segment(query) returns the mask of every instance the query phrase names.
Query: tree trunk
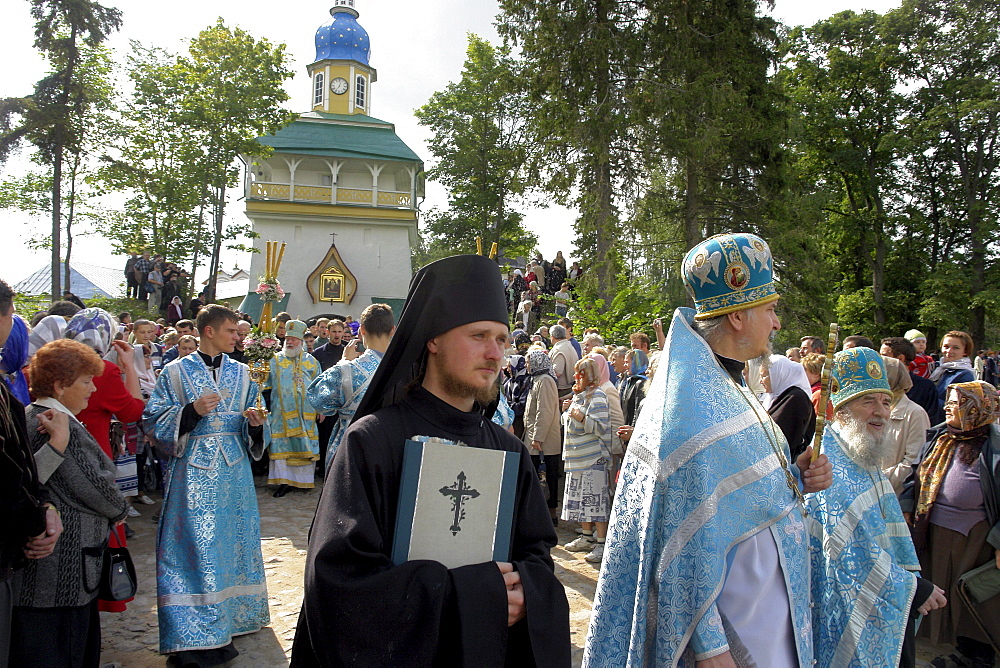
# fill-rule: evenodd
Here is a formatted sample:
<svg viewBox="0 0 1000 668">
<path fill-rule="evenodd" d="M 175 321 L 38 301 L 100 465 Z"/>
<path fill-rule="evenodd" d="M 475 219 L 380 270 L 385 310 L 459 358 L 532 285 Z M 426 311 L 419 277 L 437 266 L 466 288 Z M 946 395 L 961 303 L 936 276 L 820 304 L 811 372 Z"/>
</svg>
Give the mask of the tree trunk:
<svg viewBox="0 0 1000 668">
<path fill-rule="evenodd" d="M 205 203 L 207 196 L 207 180 L 203 180 L 201 192 L 198 216 L 198 225 L 195 240 L 195 247 L 192 265 L 191 278 L 190 283 L 192 291 L 197 290 L 196 276 L 199 264 L 199 259 L 202 242 L 202 237 L 204 229 L 204 217 Z M 197 293 L 192 293 L 188 298 L 194 298 Z"/>
<path fill-rule="evenodd" d="M 872 267 L 872 278 L 875 325 L 882 326 L 886 325 L 886 316 L 884 306 L 885 268 L 886 249 L 884 227 L 880 224 L 875 236 L 875 255 Z"/>
<path fill-rule="evenodd" d="M 217 279 L 221 261 L 221 251 L 224 211 L 225 205 L 225 186 L 220 186 L 216 188 L 215 196 L 216 198 L 214 216 L 214 232 L 213 251 L 210 266 L 210 274 L 206 291 L 206 301 L 209 303 L 214 303 L 216 296 Z"/>
<path fill-rule="evenodd" d="M 70 181 L 69 208 L 67 217 L 66 234 L 66 244 L 64 284 L 67 290 L 71 290 L 71 272 L 70 267 L 73 243 L 72 229 L 74 220 L 76 199 L 76 178 L 79 160 L 79 156 L 75 156 L 73 167 L 71 169 Z"/>
<path fill-rule="evenodd" d="M 616 275 L 613 248 L 617 239 L 615 214 L 613 206 L 613 190 L 611 182 L 611 164 L 605 160 L 596 165 L 594 184 L 596 191 L 596 198 L 594 215 L 595 233 L 595 245 L 598 282 L 597 290 L 599 298 L 610 304 L 616 293 Z"/>
<path fill-rule="evenodd" d="M 55 147 L 53 159 L 52 210 L 52 235 L 51 258 L 51 297 L 52 301 L 58 300 L 62 293 L 60 279 L 61 241 L 60 237 L 61 229 L 61 186 L 63 155 L 63 147 L 60 140 Z"/>
<path fill-rule="evenodd" d="M 596 83 L 596 110 L 593 131 L 593 144 L 590 148 L 594 194 L 594 200 L 588 211 L 583 212 L 583 217 L 590 217 L 595 239 L 595 265 L 597 280 L 596 290 L 599 298 L 610 304 L 616 293 L 616 269 L 613 254 L 614 246 L 617 241 L 617 227 L 614 206 L 611 155 L 612 149 L 613 117 L 611 110 L 614 103 L 611 87 L 611 69 L 610 56 L 606 54 L 597 68 Z M 612 0 L 599 0 L 596 7 L 596 20 L 599 30 L 609 30 Z"/>
<path fill-rule="evenodd" d="M 699 223 L 700 213 L 700 202 L 697 171 L 694 165 L 695 161 L 693 157 L 688 155 L 685 160 L 684 228 L 684 251 L 691 249 L 702 240 L 702 234 Z"/>
</svg>

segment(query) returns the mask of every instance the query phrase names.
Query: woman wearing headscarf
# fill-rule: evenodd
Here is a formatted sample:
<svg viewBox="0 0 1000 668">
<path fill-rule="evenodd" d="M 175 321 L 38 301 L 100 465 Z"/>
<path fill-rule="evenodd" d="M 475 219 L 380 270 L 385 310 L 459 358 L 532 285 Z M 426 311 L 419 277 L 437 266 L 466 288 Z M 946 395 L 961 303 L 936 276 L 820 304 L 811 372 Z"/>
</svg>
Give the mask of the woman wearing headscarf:
<svg viewBox="0 0 1000 668">
<path fill-rule="evenodd" d="M 107 360 L 103 359 L 104 372 L 93 379 L 95 389 L 86 406 L 76 416 L 109 459 L 114 461 L 124 443 L 111 443 L 111 431 L 112 417 L 123 423 L 137 422 L 141 417 L 144 407 L 133 355 L 126 354 L 132 347 L 123 341 L 113 341 L 118 322 L 108 313 L 100 308 L 87 308 L 77 313 L 66 326 L 65 337 L 82 343 L 94 350 L 102 358 L 114 347 L 120 353 L 118 359 L 122 368 Z M 126 547 L 125 525 L 119 525 L 111 532 L 110 543 L 111 547 Z M 99 610 L 109 612 L 121 612 L 125 610 L 127 601 L 109 601 L 99 600 Z M 130 510 L 130 516 L 138 516 L 138 511 Z"/>
<path fill-rule="evenodd" d="M 175 326 L 179 320 L 184 319 L 183 312 L 183 305 L 179 296 L 175 295 L 171 299 L 166 309 L 166 318 L 168 325 Z"/>
<path fill-rule="evenodd" d="M 521 294 L 529 288 L 521 269 L 514 269 L 513 276 L 507 291 L 508 295 L 509 310 L 516 315 L 517 307 L 521 300 Z"/>
<path fill-rule="evenodd" d="M 28 434 L 40 476 L 62 518 L 64 530 L 51 556 L 31 562 L 16 575 L 11 654 L 12 666 L 58 666 L 95 667 L 100 665 L 100 623 L 97 600 L 103 552 L 111 524 L 126 518 L 127 504 L 115 483 L 115 468 L 76 416 L 86 405 L 95 388 L 92 379 L 105 371 L 102 360 L 89 346 L 63 338 L 41 347 L 32 359 L 29 371 L 34 402 L 26 410 Z"/>
<path fill-rule="evenodd" d="M 580 522 L 583 534 L 563 547 L 569 552 L 588 552 L 584 559 L 591 563 L 600 563 L 603 559 L 604 545 L 610 512 L 610 491 L 608 481 L 608 468 L 611 460 L 610 445 L 611 441 L 610 420 L 607 398 L 600 386 L 600 372 L 595 359 L 583 358 L 576 363 L 572 398 L 567 400 L 569 404 L 562 416 L 565 429 L 563 456 L 566 479 L 562 513 L 563 520 Z"/>
<path fill-rule="evenodd" d="M 597 352 L 591 352 L 586 356 L 593 359 L 598 363 L 599 371 L 599 388 L 605 392 L 608 404 L 610 421 L 610 434 L 611 444 L 610 449 L 612 456 L 609 466 L 609 479 L 611 496 L 615 494 L 615 484 L 617 473 L 624 455 L 624 445 L 618 434 L 619 429 L 624 423 L 624 414 L 622 409 L 619 391 L 610 380 L 610 366 L 605 355 Z"/>
<path fill-rule="evenodd" d="M 508 363 L 502 375 L 504 379 L 502 389 L 507 402 L 514 414 L 513 428 L 515 436 L 522 439 L 524 432 L 524 416 L 527 398 L 531 383 L 531 378 L 527 371 L 526 358 L 522 355 L 511 355 L 508 359 Z"/>
<path fill-rule="evenodd" d="M 931 425 L 926 411 L 905 394 L 912 386 L 911 376 L 906 365 L 894 357 L 882 356 L 887 372 L 887 377 L 893 397 L 889 420 L 884 429 L 886 444 L 886 450 L 882 465 L 882 471 L 898 495 L 902 491 L 904 483 L 926 440 L 926 434 Z"/>
<path fill-rule="evenodd" d="M 15 313 L 12 320 L 12 328 L 6 342 L 0 350 L 0 376 L 13 394 L 22 404 L 26 405 L 30 403 L 27 381 L 22 370 L 29 360 L 29 336 L 26 323 Z"/>
<path fill-rule="evenodd" d="M 619 391 L 624 420 L 624 424 L 634 426 L 638 416 L 640 403 L 644 397 L 644 388 L 646 380 L 646 372 L 648 365 L 648 355 L 640 349 L 632 349 L 626 356 L 625 362 L 628 370 L 627 374 L 619 381 Z"/>
<path fill-rule="evenodd" d="M 945 422 L 928 431 L 928 439 L 912 469 L 901 495 L 900 504 L 909 521 L 923 576 L 946 591 L 949 605 L 933 612 L 921 624 L 918 635 L 938 644 L 953 644 L 956 648 L 955 655 L 937 657 L 931 665 L 941 667 L 958 666 L 993 667 L 994 653 L 990 641 L 957 594 L 957 582 L 960 576 L 977 567 L 995 561 L 1000 565 L 1000 541 L 994 528 L 1000 520 L 1000 430 L 996 423 L 1000 410 L 1000 401 L 993 386 L 980 380 L 950 385 L 945 406 Z M 977 605 L 978 616 L 989 626 L 990 635 L 1000 638 L 1000 596 Z"/>
<path fill-rule="evenodd" d="M 547 503 L 554 525 L 558 520 L 558 483 L 562 442 L 560 426 L 560 409 L 555 377 L 551 369 L 551 360 L 545 350 L 538 348 L 532 348 L 527 352 L 526 369 L 529 381 L 524 413 L 524 429 L 522 438 L 537 470 L 544 459 L 549 496 Z"/>
<path fill-rule="evenodd" d="M 102 358 L 104 373 L 94 378 L 96 389 L 87 406 L 77 416 L 97 442 L 106 455 L 113 460 L 116 454 L 110 441 L 110 427 L 113 416 L 123 423 L 136 422 L 141 418 L 144 406 L 133 355 L 128 354 L 133 348 L 123 341 L 114 341 L 114 335 L 117 330 L 117 322 L 108 312 L 98 308 L 87 308 L 76 314 L 67 325 L 65 337 L 85 344 L 103 358 L 114 348 L 119 352 L 118 359 L 120 366 Z"/>
<path fill-rule="evenodd" d="M 50 315 L 42 318 L 32 329 L 29 336 L 29 348 L 28 352 L 29 358 L 33 357 L 37 350 L 46 344 L 62 338 L 67 325 L 67 320 L 62 316 L 54 315 Z"/>
<path fill-rule="evenodd" d="M 807 448 L 814 435 L 816 417 L 811 398 L 811 386 L 802 365 L 794 362 L 782 355 L 770 355 L 768 364 L 761 364 L 760 380 L 764 390 L 761 400 L 764 407 L 786 437 L 793 460 Z"/>
</svg>

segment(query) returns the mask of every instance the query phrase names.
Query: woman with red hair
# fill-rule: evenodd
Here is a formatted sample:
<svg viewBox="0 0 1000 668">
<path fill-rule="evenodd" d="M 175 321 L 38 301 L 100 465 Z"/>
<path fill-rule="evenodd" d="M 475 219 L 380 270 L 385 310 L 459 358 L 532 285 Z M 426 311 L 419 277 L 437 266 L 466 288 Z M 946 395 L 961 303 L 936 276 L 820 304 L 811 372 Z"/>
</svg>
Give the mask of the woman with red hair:
<svg viewBox="0 0 1000 668">
<path fill-rule="evenodd" d="M 105 454 L 113 461 L 124 450 L 124 443 L 111 443 L 111 426 L 113 417 L 122 423 L 138 422 L 141 418 L 144 407 L 139 381 L 130 345 L 114 338 L 117 328 L 117 321 L 105 310 L 97 308 L 87 308 L 77 313 L 66 326 L 65 337 L 86 344 L 102 357 L 114 349 L 118 352 L 117 358 L 121 368 L 109 360 L 103 360 L 104 372 L 94 377 L 95 392 L 91 396 L 87 406 L 76 417 L 94 438 Z M 119 525 L 113 530 L 110 542 L 111 547 L 126 547 L 126 525 Z M 107 601 L 101 600 L 98 605 L 101 612 L 124 612 L 127 601 Z M 137 489 L 134 484 L 128 496 L 137 496 Z M 139 516 L 137 511 L 129 510 L 130 516 Z"/>
<path fill-rule="evenodd" d="M 126 518 L 127 504 L 115 482 L 115 466 L 76 416 L 86 407 L 95 389 L 93 378 L 105 372 L 102 360 L 88 345 L 62 338 L 40 347 L 29 365 L 31 390 L 35 400 L 26 410 L 28 433 L 38 472 L 62 518 L 64 531 L 51 556 L 31 562 L 15 576 L 15 592 L 10 661 L 12 665 L 69 666 L 100 666 L 100 623 L 97 600 L 103 552 L 111 525 Z"/>
</svg>

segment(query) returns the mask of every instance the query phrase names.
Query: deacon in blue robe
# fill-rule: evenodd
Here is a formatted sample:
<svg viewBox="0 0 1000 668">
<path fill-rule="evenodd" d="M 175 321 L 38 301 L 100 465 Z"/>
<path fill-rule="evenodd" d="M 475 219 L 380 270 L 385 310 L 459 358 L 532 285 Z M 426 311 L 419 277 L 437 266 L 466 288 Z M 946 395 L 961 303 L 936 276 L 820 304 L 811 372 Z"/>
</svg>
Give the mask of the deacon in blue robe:
<svg viewBox="0 0 1000 668">
<path fill-rule="evenodd" d="M 894 489 L 880 470 L 884 447 L 879 439 L 888 424 L 892 397 L 881 356 L 869 348 L 854 348 L 837 353 L 833 369 L 834 387 L 839 388 L 830 398 L 837 411 L 833 422 L 827 425 L 821 447 L 832 463 L 836 483 L 828 489 L 807 495 L 812 580 L 814 647 L 818 665 L 833 668 L 880 666 L 913 666 L 916 660 L 912 621 L 923 606 L 937 607 L 944 599 L 943 592 L 928 581 L 918 577 L 919 562 Z"/>
<path fill-rule="evenodd" d="M 212 357 L 201 350 L 165 366 L 144 413 L 145 430 L 169 456 L 168 471 L 157 538 L 157 583 L 160 652 L 169 653 L 228 648 L 234 636 L 256 631 L 270 623 L 261 547 L 259 514 L 248 454 L 258 460 L 270 439 L 268 423 L 253 428 L 246 414 L 256 403 L 259 389 L 250 379 L 246 365 L 234 361 L 221 352 Z M 201 418 L 194 409 L 196 399 L 218 394 L 218 404 Z M 205 346 L 205 328 L 200 314 L 198 325 Z M 235 314 L 231 322 L 235 332 Z"/>
<path fill-rule="evenodd" d="M 383 357 L 383 352 L 370 347 L 357 359 L 341 362 L 327 369 L 312 381 L 307 390 L 307 398 L 316 411 L 336 421 L 326 451 L 326 467 L 327 469 L 354 416 Z"/>
</svg>

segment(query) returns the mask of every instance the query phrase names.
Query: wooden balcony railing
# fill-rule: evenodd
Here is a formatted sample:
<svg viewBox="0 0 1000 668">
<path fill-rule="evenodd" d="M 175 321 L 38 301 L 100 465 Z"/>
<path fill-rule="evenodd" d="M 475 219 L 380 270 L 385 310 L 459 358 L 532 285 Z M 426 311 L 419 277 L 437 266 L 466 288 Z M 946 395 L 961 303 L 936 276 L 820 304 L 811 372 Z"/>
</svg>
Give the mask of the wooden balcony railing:
<svg viewBox="0 0 1000 668">
<path fill-rule="evenodd" d="M 293 194 L 291 184 L 262 182 L 258 181 L 250 183 L 248 197 L 255 199 L 318 203 L 333 203 L 333 188 L 329 186 L 295 185 Z M 336 204 L 372 206 L 373 194 L 372 189 L 336 188 Z M 375 206 L 390 208 L 413 208 L 413 198 L 409 192 L 397 191 L 377 191 L 377 198 Z"/>
</svg>

